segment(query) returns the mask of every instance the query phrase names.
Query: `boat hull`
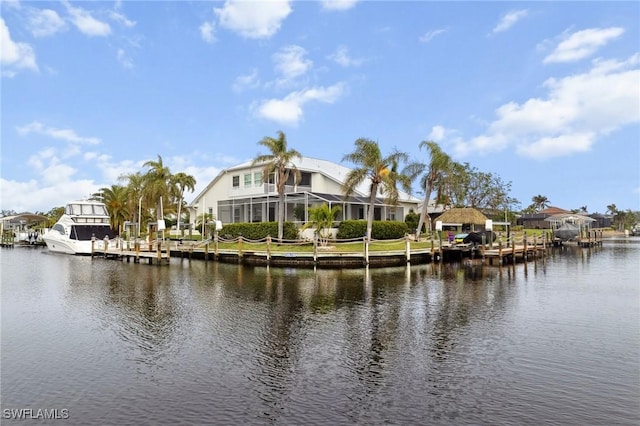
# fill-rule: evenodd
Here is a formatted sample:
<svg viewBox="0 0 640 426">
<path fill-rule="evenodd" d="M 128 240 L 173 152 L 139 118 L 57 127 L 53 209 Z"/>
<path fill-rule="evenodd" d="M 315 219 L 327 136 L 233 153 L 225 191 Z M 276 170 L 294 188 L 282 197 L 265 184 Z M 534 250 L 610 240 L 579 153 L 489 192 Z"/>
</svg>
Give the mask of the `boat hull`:
<svg viewBox="0 0 640 426">
<path fill-rule="evenodd" d="M 81 241 L 64 238 L 49 237 L 45 235 L 43 238 L 50 252 L 79 255 L 91 255 L 92 251 L 91 241 Z M 101 248 L 102 242 L 97 240 L 95 243 L 95 248 Z"/>
</svg>

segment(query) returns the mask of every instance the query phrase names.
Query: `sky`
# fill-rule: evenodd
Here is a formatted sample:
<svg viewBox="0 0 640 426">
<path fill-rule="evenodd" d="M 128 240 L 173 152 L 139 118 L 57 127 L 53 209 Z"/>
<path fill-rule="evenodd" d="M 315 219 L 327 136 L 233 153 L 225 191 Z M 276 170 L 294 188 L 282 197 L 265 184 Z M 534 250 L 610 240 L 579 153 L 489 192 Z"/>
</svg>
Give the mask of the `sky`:
<svg viewBox="0 0 640 426">
<path fill-rule="evenodd" d="M 72 200 L 86 198 L 101 188 L 124 183 L 119 176 L 146 170 L 143 164 L 160 156 L 172 173 L 185 172 L 197 180 L 195 191 L 184 196 L 188 203 L 222 170 L 269 152 L 257 142 L 284 131 L 289 147 L 307 156 L 352 166 L 343 160 L 359 137 L 377 141 L 384 156 L 396 149 L 408 153 L 412 161 L 429 162 L 420 141 L 434 141 L 455 160 L 512 183 L 510 194 L 525 209 L 536 195 L 546 196 L 551 205 L 570 210 L 586 206 L 589 213 L 605 213 L 612 203 L 619 210 L 640 210 L 640 2 L 510 2 L 356 1 L 86 1 L 0 1 L 1 93 L 0 210 L 47 212 Z M 416 184 L 413 196 L 423 197 Z"/>
</svg>

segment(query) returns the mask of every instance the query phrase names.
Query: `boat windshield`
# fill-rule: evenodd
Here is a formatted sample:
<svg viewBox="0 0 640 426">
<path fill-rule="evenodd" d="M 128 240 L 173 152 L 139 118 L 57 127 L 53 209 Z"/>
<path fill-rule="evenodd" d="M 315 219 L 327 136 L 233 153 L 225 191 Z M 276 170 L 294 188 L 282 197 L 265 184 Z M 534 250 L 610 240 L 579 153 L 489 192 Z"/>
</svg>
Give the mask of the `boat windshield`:
<svg viewBox="0 0 640 426">
<path fill-rule="evenodd" d="M 83 241 L 90 241 L 94 237 L 99 240 L 104 239 L 106 235 L 111 239 L 115 237 L 115 235 L 109 226 L 91 225 L 73 225 L 71 231 L 70 238 L 73 239 Z"/>
<path fill-rule="evenodd" d="M 66 214 L 76 216 L 108 216 L 105 206 L 101 204 L 69 204 L 66 208 Z"/>
</svg>

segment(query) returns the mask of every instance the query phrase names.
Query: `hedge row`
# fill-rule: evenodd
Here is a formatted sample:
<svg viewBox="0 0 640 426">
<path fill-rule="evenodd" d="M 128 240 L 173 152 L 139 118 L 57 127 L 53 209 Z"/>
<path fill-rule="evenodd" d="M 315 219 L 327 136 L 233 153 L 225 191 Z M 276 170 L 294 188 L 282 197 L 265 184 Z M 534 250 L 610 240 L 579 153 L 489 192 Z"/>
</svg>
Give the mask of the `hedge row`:
<svg viewBox="0 0 640 426">
<path fill-rule="evenodd" d="M 372 239 L 377 239 L 381 240 L 388 239 L 396 239 L 404 237 L 409 232 L 409 228 L 405 222 L 393 221 L 374 221 L 372 224 Z M 345 220 L 340 223 L 336 239 L 346 239 L 361 238 L 366 235 L 367 221 L 365 220 Z"/>
<path fill-rule="evenodd" d="M 225 224 L 219 234 L 222 238 L 229 239 L 236 238 L 241 236 L 247 239 L 258 240 L 263 239 L 270 235 L 274 239 L 276 239 L 278 235 L 278 222 L 261 222 L 259 223 L 237 223 Z M 292 222 L 284 222 L 283 227 L 283 239 L 288 240 L 294 240 L 298 239 L 298 230 Z"/>
</svg>

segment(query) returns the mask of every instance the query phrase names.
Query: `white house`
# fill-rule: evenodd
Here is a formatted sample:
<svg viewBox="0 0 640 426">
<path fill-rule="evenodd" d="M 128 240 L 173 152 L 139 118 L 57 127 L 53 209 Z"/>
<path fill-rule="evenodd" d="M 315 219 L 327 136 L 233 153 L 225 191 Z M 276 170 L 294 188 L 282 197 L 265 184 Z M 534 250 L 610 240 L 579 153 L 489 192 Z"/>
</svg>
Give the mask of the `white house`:
<svg viewBox="0 0 640 426">
<path fill-rule="evenodd" d="M 263 183 L 261 165 L 252 165 L 251 161 L 221 171 L 192 202 L 188 207 L 192 224 L 205 212 L 212 215 L 223 223 L 258 222 L 277 221 L 278 195 L 273 175 L 269 178 L 268 183 Z M 369 198 L 369 187 L 366 181 L 359 185 L 353 195 L 347 198 L 343 197 L 342 184 L 351 169 L 329 161 L 306 157 L 293 161 L 301 175 L 298 183 L 294 185 L 293 173 L 290 175 L 288 183 L 285 188 L 285 220 L 300 223 L 308 221 L 309 207 L 315 207 L 325 203 L 332 207 L 338 204 L 342 211 L 336 216 L 337 221 L 352 219 L 365 219 Z M 374 213 L 374 220 L 403 220 L 411 208 L 417 213 L 422 201 L 401 191 L 398 206 L 387 205 L 381 195 L 377 197 Z"/>
</svg>

